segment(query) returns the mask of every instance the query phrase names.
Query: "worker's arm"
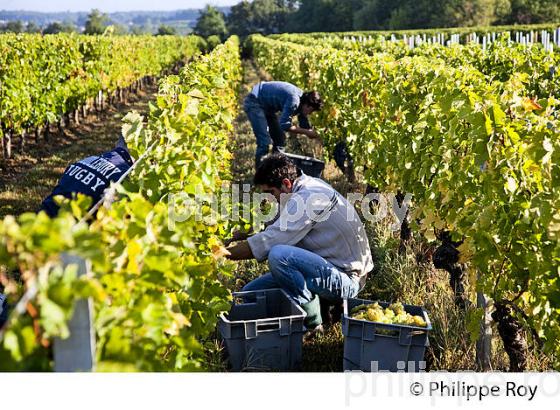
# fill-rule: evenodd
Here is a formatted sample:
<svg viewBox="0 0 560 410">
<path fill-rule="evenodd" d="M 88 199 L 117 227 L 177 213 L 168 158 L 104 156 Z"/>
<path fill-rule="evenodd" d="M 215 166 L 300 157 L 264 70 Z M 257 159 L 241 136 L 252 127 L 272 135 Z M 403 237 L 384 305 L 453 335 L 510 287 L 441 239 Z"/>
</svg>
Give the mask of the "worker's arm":
<svg viewBox="0 0 560 410">
<path fill-rule="evenodd" d="M 312 129 L 307 129 L 292 125 L 288 130 L 288 132 L 296 134 L 302 134 L 307 136 L 312 139 L 319 139 L 319 134 L 315 131 Z"/>
<path fill-rule="evenodd" d="M 314 215 L 318 204 L 322 209 L 325 205 L 320 203 L 324 198 L 320 196 L 307 204 L 306 198 L 297 193 L 293 193 L 283 209 L 278 219 L 264 230 L 250 237 L 247 241 L 251 249 L 251 253 L 257 261 L 261 262 L 267 259 L 270 251 L 275 245 L 287 245 L 294 246 L 300 242 L 310 231 L 315 224 L 310 215 Z M 312 212 L 302 212 L 298 215 L 302 205 Z M 296 214 L 299 217 L 293 218 Z"/>
<path fill-rule="evenodd" d="M 245 240 L 228 247 L 227 250 L 230 254 L 225 256 L 231 260 L 245 260 L 254 258 L 252 251 L 247 241 Z"/>
<path fill-rule="evenodd" d="M 306 118 L 302 122 L 299 127 L 292 124 L 292 118 L 297 112 L 300 102 L 300 98 L 295 95 L 286 101 L 279 119 L 279 123 L 281 128 L 283 132 L 289 132 L 295 134 L 302 134 L 312 139 L 318 139 L 319 135 L 312 129 L 309 123 Z"/>
</svg>

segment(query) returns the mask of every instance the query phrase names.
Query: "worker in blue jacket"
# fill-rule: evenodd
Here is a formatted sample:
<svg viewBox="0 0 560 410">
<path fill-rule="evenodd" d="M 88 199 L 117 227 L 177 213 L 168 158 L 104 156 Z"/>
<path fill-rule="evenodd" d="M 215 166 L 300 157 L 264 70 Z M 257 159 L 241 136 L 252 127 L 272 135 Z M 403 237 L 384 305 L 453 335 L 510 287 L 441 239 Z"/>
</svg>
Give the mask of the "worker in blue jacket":
<svg viewBox="0 0 560 410">
<path fill-rule="evenodd" d="M 124 139 L 120 137 L 116 147 L 111 151 L 98 155 L 91 156 L 68 166 L 51 194 L 45 198 L 41 205 L 40 210 L 44 210 L 50 217 L 55 217 L 58 213 L 59 207 L 55 200 L 55 196 L 60 195 L 70 199 L 76 194 L 80 193 L 92 197 L 92 207 L 102 199 L 105 189 L 109 187 L 111 182 L 117 182 L 128 170 L 133 165 L 133 160 L 129 153 Z"/>
<path fill-rule="evenodd" d="M 250 93 L 244 100 L 244 110 L 248 117 L 257 140 L 256 163 L 257 168 L 263 157 L 268 154 L 269 146 L 272 139 L 273 151 L 283 151 L 285 147 L 285 132 L 305 135 L 313 139 L 320 137 L 312 128 L 307 117 L 312 113 L 320 110 L 324 106 L 318 91 L 304 92 L 292 84 L 286 82 L 274 81 L 271 82 L 261 82 L 255 85 Z M 298 117 L 298 126 L 291 124 L 294 116 Z M 280 112 L 280 119 L 276 116 Z"/>
</svg>

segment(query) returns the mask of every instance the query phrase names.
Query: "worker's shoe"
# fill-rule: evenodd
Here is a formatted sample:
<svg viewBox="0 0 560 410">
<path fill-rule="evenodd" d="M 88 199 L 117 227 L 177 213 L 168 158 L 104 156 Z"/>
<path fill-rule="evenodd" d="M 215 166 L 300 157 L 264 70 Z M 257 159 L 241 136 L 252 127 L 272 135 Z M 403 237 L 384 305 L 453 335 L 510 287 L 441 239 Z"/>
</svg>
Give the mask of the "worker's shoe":
<svg viewBox="0 0 560 410">
<path fill-rule="evenodd" d="M 304 320 L 304 323 L 307 329 L 311 330 L 316 328 L 322 324 L 322 320 L 320 302 L 319 296 L 315 294 L 315 297 L 309 302 L 301 305 L 302 308 L 307 314 Z"/>
</svg>

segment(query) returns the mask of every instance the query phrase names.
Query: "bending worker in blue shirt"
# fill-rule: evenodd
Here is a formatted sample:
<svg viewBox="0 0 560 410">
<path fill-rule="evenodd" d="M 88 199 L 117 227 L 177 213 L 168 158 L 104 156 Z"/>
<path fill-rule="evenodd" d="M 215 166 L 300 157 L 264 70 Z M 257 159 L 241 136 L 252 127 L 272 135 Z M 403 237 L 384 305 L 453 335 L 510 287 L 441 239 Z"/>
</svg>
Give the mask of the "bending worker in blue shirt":
<svg viewBox="0 0 560 410">
<path fill-rule="evenodd" d="M 54 198 L 58 195 L 71 199 L 75 194 L 79 193 L 92 197 L 92 208 L 103 196 L 105 189 L 109 187 L 111 182 L 115 182 L 119 180 L 124 173 L 132 166 L 133 160 L 129 153 L 124 139 L 120 137 L 116 146 L 113 150 L 99 155 L 91 156 L 68 166 L 51 194 L 45 198 L 41 205 L 40 210 L 44 210 L 50 217 L 55 217 L 58 213 L 59 207 Z"/>
<path fill-rule="evenodd" d="M 248 117 L 257 140 L 256 161 L 257 168 L 263 157 L 268 154 L 269 144 L 272 139 L 273 151 L 283 151 L 285 146 L 285 132 L 305 135 L 313 139 L 320 137 L 311 127 L 308 120 L 310 114 L 321 109 L 323 105 L 320 95 L 317 91 L 304 92 L 296 86 L 286 82 L 274 81 L 270 82 L 261 82 L 254 86 L 251 92 L 244 100 L 244 110 Z M 299 127 L 292 124 L 293 116 L 298 116 Z M 276 116 L 280 112 L 280 119 Z"/>
</svg>

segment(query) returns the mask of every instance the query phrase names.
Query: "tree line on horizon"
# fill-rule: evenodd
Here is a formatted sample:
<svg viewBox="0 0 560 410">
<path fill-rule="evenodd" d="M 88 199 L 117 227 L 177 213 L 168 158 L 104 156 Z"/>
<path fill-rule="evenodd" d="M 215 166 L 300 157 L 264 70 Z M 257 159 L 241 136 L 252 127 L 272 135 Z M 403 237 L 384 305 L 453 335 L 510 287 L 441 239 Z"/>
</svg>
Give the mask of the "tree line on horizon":
<svg viewBox="0 0 560 410">
<path fill-rule="evenodd" d="M 129 28 L 122 24 L 116 23 L 109 18 L 108 14 L 104 13 L 97 9 L 93 9 L 88 15 L 82 33 L 89 35 L 103 34 L 110 25 L 112 34 L 120 35 L 127 34 L 137 35 L 144 34 L 152 34 L 152 31 L 141 25 L 134 25 Z M 12 20 L 0 25 L 0 33 L 38 33 L 47 34 L 70 33 L 76 33 L 80 31 L 76 24 L 70 21 L 54 21 L 43 27 L 32 21 L 25 23 L 20 20 Z M 170 25 L 160 24 L 154 34 L 157 35 L 173 35 L 177 34 L 176 29 Z"/>
<path fill-rule="evenodd" d="M 223 38 L 232 34 L 244 37 L 252 33 L 271 34 L 289 32 L 317 32 L 371 30 L 392 30 L 524 24 L 552 23 L 560 20 L 560 1 L 556 0 L 258 0 L 250 1 L 244 0 L 231 7 L 229 14 L 225 15 L 214 7 L 208 6 L 202 11 L 193 32 L 204 36 L 217 35 Z"/>
<path fill-rule="evenodd" d="M 215 7 L 209 6 L 202 10 L 193 29 L 193 33 L 206 37 L 215 35 L 223 39 L 234 34 L 243 37 L 253 33 L 271 34 L 289 32 L 316 32 L 370 30 L 391 30 L 524 24 L 531 24 L 560 22 L 560 1 L 556 0 L 252 0 L 243 0 L 231 7 L 227 15 Z M 146 30 L 139 26 L 126 27 L 121 24 L 113 24 L 108 15 L 93 9 L 88 16 L 83 34 L 102 34 L 110 24 L 114 34 L 147 34 Z M 0 26 L 0 32 L 22 32 L 52 34 L 63 32 L 77 32 L 78 28 L 71 22 L 54 22 L 43 28 L 32 22 L 25 24 L 20 20 L 7 22 Z M 163 24 L 157 28 L 156 35 L 177 34 L 174 27 Z"/>
</svg>

